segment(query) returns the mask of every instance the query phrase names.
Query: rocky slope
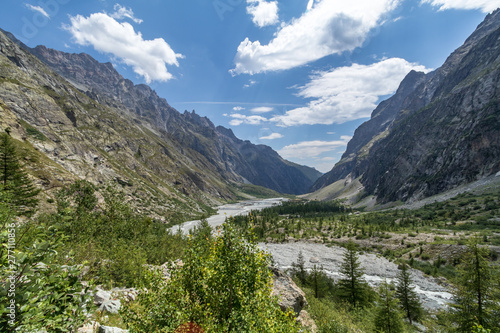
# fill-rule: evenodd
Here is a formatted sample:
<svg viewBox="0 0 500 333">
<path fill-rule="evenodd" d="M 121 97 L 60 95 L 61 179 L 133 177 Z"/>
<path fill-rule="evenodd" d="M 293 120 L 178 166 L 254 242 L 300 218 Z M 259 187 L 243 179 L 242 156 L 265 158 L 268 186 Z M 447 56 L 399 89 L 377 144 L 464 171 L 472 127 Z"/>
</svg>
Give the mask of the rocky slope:
<svg viewBox="0 0 500 333">
<path fill-rule="evenodd" d="M 118 183 L 130 194 L 129 198 L 139 210 L 147 207 L 150 213 L 170 219 L 180 218 L 178 212 L 195 216 L 207 211 L 208 207 L 238 198 L 238 190 L 235 184 L 244 183 L 263 185 L 283 193 L 304 193 L 315 179 L 301 167 L 284 160 L 270 148 L 237 139 L 231 130 L 214 126 L 211 121 L 192 112 L 179 113 L 147 86 L 133 84 L 119 75 L 110 64 L 101 64 L 86 54 L 73 55 L 41 47 L 30 49 L 0 31 L 0 126 L 2 130 L 10 126 L 13 136 L 24 149 L 24 156 L 39 161 L 33 173 L 39 183 L 47 189 L 56 188 L 73 179 L 82 178 L 98 184 Z"/>
<path fill-rule="evenodd" d="M 342 180 L 347 184 L 356 179 L 360 181 L 366 194 L 375 195 L 379 202 L 418 200 L 494 174 L 500 169 L 500 9 L 487 16 L 461 47 L 451 54 L 442 67 L 429 74 L 412 72 L 404 79 L 395 95 L 380 104 L 372 114 L 372 118 L 358 128 L 340 162 L 313 185 L 312 190 L 318 190 Z"/>
<path fill-rule="evenodd" d="M 193 149 L 208 159 L 210 164 L 216 168 L 218 173 L 229 179 L 235 179 L 240 181 L 242 177 L 250 183 L 267 187 L 282 193 L 298 194 L 306 192 L 314 181 L 322 174 L 311 168 L 296 165 L 284 160 L 270 147 L 262 145 L 255 145 L 247 141 L 243 141 L 235 137 L 232 131 L 221 126 L 217 127 L 207 118 L 198 116 L 194 111 L 181 113 L 171 107 L 165 99 L 161 98 L 149 87 L 143 84 L 135 85 L 129 80 L 124 79 L 113 67 L 110 63 L 101 64 L 86 54 L 71 54 L 49 49 L 43 46 L 28 50 L 93 99 L 111 107 L 124 107 L 135 116 L 139 116 L 161 130 L 165 131 L 164 135 L 171 137 L 182 145 Z"/>
</svg>

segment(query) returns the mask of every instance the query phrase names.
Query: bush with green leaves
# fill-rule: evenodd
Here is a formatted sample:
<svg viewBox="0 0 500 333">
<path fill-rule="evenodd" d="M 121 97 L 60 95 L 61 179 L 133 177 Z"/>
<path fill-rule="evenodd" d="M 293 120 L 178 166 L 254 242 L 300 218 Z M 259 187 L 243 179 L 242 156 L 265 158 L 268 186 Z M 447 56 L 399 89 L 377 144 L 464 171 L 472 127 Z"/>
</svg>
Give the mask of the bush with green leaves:
<svg viewBox="0 0 500 333">
<path fill-rule="evenodd" d="M 79 280 L 80 267 L 61 265 L 55 261 L 56 254 L 66 239 L 61 233 L 54 228 L 42 225 L 34 227 L 19 227 L 12 220 L 12 213 L 8 203 L 4 200 L 0 200 L 0 236 L 2 246 L 0 250 L 0 332 L 33 332 L 39 330 L 45 330 L 49 332 L 76 332 L 86 319 L 86 314 L 92 306 L 89 296 Z M 25 228 L 31 228 L 30 232 L 34 240 L 26 244 L 22 239 L 26 232 Z M 17 243 L 8 242 L 14 235 Z M 14 317 L 10 309 L 15 304 Z"/>
<path fill-rule="evenodd" d="M 166 281 L 161 272 L 150 272 L 148 278 L 147 291 L 140 294 L 136 305 L 126 306 L 123 311 L 124 319 L 132 333 L 145 332 L 173 332 L 182 325 L 188 323 L 195 323 L 208 332 L 276 332 L 291 333 L 300 331 L 292 314 L 281 311 L 276 297 L 271 297 L 272 283 L 272 274 L 269 268 L 270 256 L 258 248 L 253 235 L 249 234 L 245 237 L 237 232 L 230 223 L 225 223 L 216 237 L 206 232 L 196 232 L 190 239 L 182 263 L 172 264 L 170 268 L 170 278 Z"/>
</svg>

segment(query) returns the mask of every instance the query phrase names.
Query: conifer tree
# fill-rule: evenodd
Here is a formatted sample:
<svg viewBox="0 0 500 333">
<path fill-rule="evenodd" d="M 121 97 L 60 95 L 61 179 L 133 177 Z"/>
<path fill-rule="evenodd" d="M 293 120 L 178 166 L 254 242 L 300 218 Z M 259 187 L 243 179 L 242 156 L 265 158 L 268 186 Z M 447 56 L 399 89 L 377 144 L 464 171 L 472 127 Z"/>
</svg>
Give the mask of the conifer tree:
<svg viewBox="0 0 500 333">
<path fill-rule="evenodd" d="M 404 332 L 404 325 L 400 311 L 400 306 L 398 300 L 394 296 L 394 291 L 391 290 L 391 286 L 385 281 L 379 288 L 379 293 L 380 299 L 376 309 L 375 322 L 376 331 L 386 333 L 395 333 Z"/>
<path fill-rule="evenodd" d="M 498 296 L 498 288 L 497 284 L 498 274 L 492 264 L 488 259 L 489 255 L 489 249 L 479 245 L 479 239 L 476 237 L 470 240 L 467 246 L 467 251 L 463 254 L 461 263 L 459 266 L 459 275 L 453 298 L 452 312 L 460 332 L 470 332 L 476 324 L 480 325 L 486 329 L 500 329 L 498 319 L 499 313 L 498 304 L 500 300 Z"/>
<path fill-rule="evenodd" d="M 9 193 L 11 198 L 11 203 L 19 215 L 31 215 L 38 202 L 37 196 L 40 190 L 35 187 L 20 163 L 17 155 L 15 147 L 9 134 L 3 132 L 0 136 L 0 190 Z"/>
<path fill-rule="evenodd" d="M 299 280 L 302 285 L 306 285 L 307 276 L 307 272 L 305 268 L 305 262 L 304 257 L 302 251 L 299 251 L 299 252 L 296 263 L 292 263 L 293 269 L 293 273 L 298 280 Z"/>
<path fill-rule="evenodd" d="M 410 324 L 412 324 L 413 320 L 417 320 L 421 317 L 422 311 L 422 307 L 418 296 L 414 289 L 413 283 L 408 266 L 405 264 L 403 264 L 397 276 L 397 281 L 396 296 L 399 300 L 403 311 Z"/>
<path fill-rule="evenodd" d="M 313 289 L 316 298 L 320 298 L 324 297 L 327 292 L 329 288 L 329 280 L 323 270 L 323 266 L 317 267 L 315 264 L 308 277 L 309 284 Z"/>
<path fill-rule="evenodd" d="M 364 271 L 361 267 L 355 244 L 350 240 L 346 247 L 343 262 L 339 271 L 343 274 L 344 278 L 340 280 L 338 284 L 341 295 L 347 299 L 354 307 L 366 305 L 369 297 L 368 292 L 369 287 L 363 277 Z"/>
</svg>

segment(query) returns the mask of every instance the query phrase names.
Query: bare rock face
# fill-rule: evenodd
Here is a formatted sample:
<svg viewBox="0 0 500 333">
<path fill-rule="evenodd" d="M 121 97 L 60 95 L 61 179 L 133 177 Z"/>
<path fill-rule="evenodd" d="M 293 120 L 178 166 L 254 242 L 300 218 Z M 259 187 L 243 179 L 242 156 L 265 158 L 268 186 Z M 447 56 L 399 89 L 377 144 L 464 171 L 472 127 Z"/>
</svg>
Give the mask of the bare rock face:
<svg viewBox="0 0 500 333">
<path fill-rule="evenodd" d="M 308 304 L 306 299 L 305 294 L 295 283 L 292 279 L 276 268 L 271 268 L 273 273 L 273 287 L 272 296 L 279 296 L 279 304 L 282 310 L 285 312 L 291 309 L 294 311 L 296 317 L 298 317 L 303 308 L 305 308 Z"/>
</svg>

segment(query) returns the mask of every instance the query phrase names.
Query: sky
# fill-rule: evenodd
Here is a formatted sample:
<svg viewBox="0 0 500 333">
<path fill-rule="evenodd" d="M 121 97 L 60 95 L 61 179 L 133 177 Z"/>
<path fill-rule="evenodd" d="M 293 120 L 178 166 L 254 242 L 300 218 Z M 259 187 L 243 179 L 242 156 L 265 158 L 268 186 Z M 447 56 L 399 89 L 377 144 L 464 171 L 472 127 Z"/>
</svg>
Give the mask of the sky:
<svg viewBox="0 0 500 333">
<path fill-rule="evenodd" d="M 339 161 L 356 128 L 368 119 L 379 102 L 393 95 L 404 76 L 411 70 L 429 72 L 441 66 L 451 52 L 461 45 L 488 13 L 500 7 L 500 0 L 160 0 L 3 0 L 0 15 L 0 28 L 9 31 L 30 47 L 41 45 L 71 53 L 87 53 L 101 62 L 111 62 L 119 73 L 136 84 L 148 84 L 172 106 L 181 112 L 195 110 L 197 114 L 208 117 L 215 125 L 231 128 L 240 139 L 270 146 L 288 160 L 327 172 Z"/>
</svg>

